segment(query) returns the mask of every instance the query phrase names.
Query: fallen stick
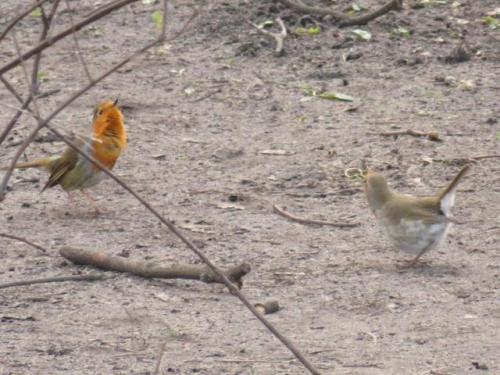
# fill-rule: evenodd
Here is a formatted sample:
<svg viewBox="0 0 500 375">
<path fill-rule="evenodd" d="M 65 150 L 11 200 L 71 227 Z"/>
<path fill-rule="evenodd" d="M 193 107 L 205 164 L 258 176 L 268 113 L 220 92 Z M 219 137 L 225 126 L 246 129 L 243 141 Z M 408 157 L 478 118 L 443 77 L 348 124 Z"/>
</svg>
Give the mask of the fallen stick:
<svg viewBox="0 0 500 375">
<path fill-rule="evenodd" d="M 99 251 L 94 251 L 70 247 L 63 247 L 60 251 L 60 255 L 76 264 L 89 265 L 101 269 L 120 272 L 126 272 L 138 276 L 146 278 L 179 279 L 196 280 L 208 283 L 223 283 L 222 279 L 219 277 L 206 266 L 186 265 L 179 265 L 165 266 L 159 265 L 155 262 L 147 262 L 127 259 L 109 255 Z M 223 271 L 224 275 L 232 282 L 241 288 L 243 284 L 243 277 L 252 270 L 248 263 L 243 263 L 239 265 Z"/>
<path fill-rule="evenodd" d="M 428 164 L 431 162 L 436 162 L 448 164 L 462 165 L 470 163 L 475 163 L 481 160 L 489 159 L 500 158 L 500 154 L 492 154 L 490 155 L 485 155 L 466 157 L 461 157 L 445 159 L 433 158 L 427 158 L 429 159 L 424 158 L 424 163 Z"/>
<path fill-rule="evenodd" d="M 19 286 L 23 286 L 36 284 L 56 282 L 79 281 L 89 281 L 104 280 L 110 277 L 103 275 L 99 275 L 89 274 L 87 275 L 78 275 L 57 277 L 45 278 L 29 280 L 17 281 L 1 284 L 0 285 L 0 289 Z"/>
<path fill-rule="evenodd" d="M 280 33 L 275 33 L 265 30 L 263 25 L 261 26 L 255 24 L 247 20 L 247 24 L 248 23 L 258 30 L 262 34 L 275 40 L 276 44 L 275 50 L 274 52 L 275 56 L 279 57 L 284 54 L 284 40 L 287 36 L 287 32 L 286 27 L 282 19 L 278 17 L 276 20 L 279 25 L 281 29 Z"/>
<path fill-rule="evenodd" d="M 274 211 L 280 215 L 290 220 L 303 224 L 329 226 L 344 228 L 350 228 L 359 226 L 359 223 L 336 223 L 324 221 L 301 218 L 290 213 L 284 208 L 282 208 L 275 204 L 273 207 Z"/>
<path fill-rule="evenodd" d="M 379 133 L 381 136 L 391 136 L 408 135 L 416 137 L 425 137 L 432 141 L 438 142 L 442 142 L 442 140 L 437 132 L 425 132 L 417 131 L 410 129 L 406 130 L 398 131 L 385 132 Z"/>
<path fill-rule="evenodd" d="M 325 16 L 327 15 L 339 21 L 339 26 L 343 27 L 344 26 L 361 25 L 365 24 L 387 13 L 392 10 L 401 10 L 403 0 L 392 0 L 374 11 L 358 17 L 351 17 L 345 13 L 327 8 L 306 5 L 302 1 L 284 0 L 279 0 L 280 2 L 289 7 L 297 10 L 302 13 L 315 14 Z"/>
<path fill-rule="evenodd" d="M 5 233 L 0 233 L 0 237 L 8 238 L 22 242 L 34 248 L 35 248 L 44 253 L 47 253 L 47 250 L 41 246 L 34 243 L 24 238 L 18 236 L 12 235 Z"/>
</svg>

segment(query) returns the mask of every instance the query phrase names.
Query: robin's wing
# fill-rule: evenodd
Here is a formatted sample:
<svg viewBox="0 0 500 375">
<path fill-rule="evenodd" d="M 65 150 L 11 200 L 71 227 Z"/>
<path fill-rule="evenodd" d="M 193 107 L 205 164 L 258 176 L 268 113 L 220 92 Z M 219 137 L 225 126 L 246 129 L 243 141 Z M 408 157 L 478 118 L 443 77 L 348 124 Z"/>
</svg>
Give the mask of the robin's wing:
<svg viewBox="0 0 500 375">
<path fill-rule="evenodd" d="M 79 160 L 79 153 L 72 148 L 71 147 L 67 147 L 62 155 L 54 161 L 51 167 L 51 173 L 47 182 L 41 191 L 59 184 L 64 176 L 75 167 Z M 86 143 L 81 140 L 77 139 L 72 141 L 81 149 Z"/>
</svg>

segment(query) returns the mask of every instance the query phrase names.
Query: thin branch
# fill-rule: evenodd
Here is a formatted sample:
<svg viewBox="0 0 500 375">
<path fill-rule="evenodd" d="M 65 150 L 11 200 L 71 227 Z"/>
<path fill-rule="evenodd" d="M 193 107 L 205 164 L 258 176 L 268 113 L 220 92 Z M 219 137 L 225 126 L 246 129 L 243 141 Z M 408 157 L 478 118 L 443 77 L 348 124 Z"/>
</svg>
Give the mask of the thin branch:
<svg viewBox="0 0 500 375">
<path fill-rule="evenodd" d="M 27 109 L 33 98 L 33 97 L 37 95 L 39 87 L 38 79 L 38 75 L 42 54 L 40 52 L 36 54 L 32 69 L 31 82 L 29 86 L 29 93 L 27 98 L 23 101 L 9 82 L 0 75 L 0 78 L 4 84 L 9 90 L 22 104 L 21 108 L 16 113 L 0 135 L 0 144 L 2 143 L 15 125 L 25 109 Z M 48 16 L 46 15 L 43 7 L 40 2 L 40 9 L 42 10 L 43 24 L 43 28 L 39 40 L 39 42 L 43 41 L 47 36 L 54 16 L 57 10 L 60 0 L 56 0 L 53 5 L 51 11 Z M 15 37 L 14 32 L 12 37 Z"/>
<path fill-rule="evenodd" d="M 490 159 L 500 158 L 500 154 L 492 154 L 488 155 L 483 155 L 467 157 L 462 157 L 443 159 L 436 158 L 428 159 L 424 159 L 424 163 L 428 164 L 428 163 L 432 162 L 447 163 L 451 163 L 459 165 L 464 165 L 470 163 L 475 163 L 481 160 Z"/>
<path fill-rule="evenodd" d="M 139 0 L 121 0 L 116 2 L 109 7 L 104 7 L 101 11 L 97 12 L 90 17 L 84 19 L 75 25 L 70 27 L 55 35 L 45 40 L 22 55 L 14 59 L 0 68 L 0 75 L 1 75 L 19 65 L 23 60 L 25 61 L 34 55 L 53 45 L 61 39 L 81 29 L 91 23 L 105 16 L 114 11 Z"/>
<path fill-rule="evenodd" d="M 290 220 L 303 224 L 309 225 L 332 226 L 332 227 L 349 228 L 356 227 L 360 225 L 359 223 L 336 223 L 324 221 L 307 219 L 299 217 L 288 212 L 286 209 L 282 208 L 275 204 L 273 207 L 274 211 L 280 215 Z"/>
<path fill-rule="evenodd" d="M 35 248 L 43 253 L 47 253 L 47 250 L 41 246 L 34 243 L 22 237 L 17 236 L 5 233 L 0 233 L 0 237 L 8 238 L 22 242 L 34 248 Z"/>
<path fill-rule="evenodd" d="M 490 155 L 484 155 L 472 157 L 469 159 L 475 160 L 479 160 L 495 158 L 500 158 L 500 154 L 492 154 Z"/>
<path fill-rule="evenodd" d="M 81 248 L 63 247 L 60 251 L 60 255 L 65 258 L 76 264 L 87 265 L 101 269 L 112 271 L 128 273 L 145 278 L 178 279 L 194 280 L 201 281 L 205 283 L 223 283 L 221 279 L 206 266 L 192 265 L 184 265 L 178 264 L 170 266 L 159 265 L 157 262 L 147 262 L 109 255 L 99 251 L 93 251 Z M 246 262 L 228 269 L 222 272 L 227 278 L 240 287 L 243 285 L 243 277 L 250 272 L 251 268 Z"/>
<path fill-rule="evenodd" d="M 281 29 L 280 33 L 275 33 L 268 31 L 264 29 L 264 25 L 259 26 L 247 20 L 245 21 L 258 30 L 262 34 L 275 40 L 276 44 L 275 50 L 274 52 L 275 56 L 279 57 L 284 54 L 283 46 L 284 48 L 284 40 L 287 36 L 287 32 L 286 27 L 282 19 L 278 17 L 276 20 L 279 25 Z"/>
<path fill-rule="evenodd" d="M 17 92 L 14 88 L 4 77 L 0 75 L 0 80 L 13 95 L 20 103 L 23 103 L 23 99 L 22 98 Z"/>
<path fill-rule="evenodd" d="M 45 278 L 12 282 L 0 284 L 0 289 L 3 289 L 11 287 L 22 286 L 37 284 L 58 282 L 77 281 L 90 281 L 105 280 L 110 278 L 109 276 L 88 274 L 89 275 L 80 275 L 57 277 Z"/>
<path fill-rule="evenodd" d="M 70 5 L 69 0 L 65 0 L 66 8 L 68 11 L 69 16 L 71 24 L 73 28 L 73 32 L 72 34 L 74 42 L 76 49 L 76 53 L 79 60 L 84 70 L 86 76 L 89 82 L 93 82 L 93 79 L 87 64 L 86 63 L 83 54 L 82 55 L 77 35 L 77 31 L 75 29 L 75 25 L 73 15 L 73 10 Z"/>
<path fill-rule="evenodd" d="M 36 3 L 35 3 L 17 16 L 9 23 L 0 35 L 0 42 L 1 42 L 10 30 L 20 21 L 25 17 L 35 10 L 35 9 L 39 7 L 44 3 L 48 1 L 49 0 L 37 0 Z"/>
<path fill-rule="evenodd" d="M 166 343 L 164 342 L 163 342 L 160 347 L 158 358 L 156 362 L 155 369 L 153 373 L 154 375 L 158 375 L 160 372 L 161 368 L 161 364 L 166 347 Z"/>
<path fill-rule="evenodd" d="M 383 132 L 379 133 L 379 135 L 384 136 L 391 136 L 408 135 L 416 137 L 425 137 L 432 141 L 438 142 L 442 142 L 442 140 L 437 132 L 430 131 L 428 132 L 417 131 L 415 130 L 409 129 L 407 130 L 397 131 Z"/>
<path fill-rule="evenodd" d="M 279 0 L 283 4 L 291 8 L 293 8 L 303 13 L 314 14 L 326 16 L 326 15 L 330 16 L 336 20 L 340 21 L 339 26 L 344 27 L 342 26 L 360 25 L 368 23 L 368 22 L 385 14 L 392 10 L 397 10 L 401 9 L 403 0 L 392 0 L 373 12 L 357 17 L 351 17 L 342 12 L 326 8 L 311 6 L 305 4 L 301 1 Z"/>
<path fill-rule="evenodd" d="M 28 107 L 31 102 L 33 98 L 33 95 L 30 95 L 23 101 L 21 97 L 17 93 L 16 91 L 12 91 L 16 93 L 15 94 L 16 98 L 20 99 L 21 103 L 22 103 L 21 108 L 17 109 L 15 114 L 3 130 L 0 136 L 0 145 L 1 145 L 15 125 L 22 114 Z M 7 81 L 0 77 L 0 79 L 6 86 L 10 85 Z"/>
<path fill-rule="evenodd" d="M 348 16 L 340 11 L 336 11 L 331 9 L 311 6 L 305 4 L 301 1 L 279 0 L 283 4 L 288 7 L 293 8 L 303 13 L 322 15 L 324 16 L 328 15 L 332 17 L 337 20 L 343 20 L 348 18 Z"/>
<path fill-rule="evenodd" d="M 372 12 L 365 15 L 362 15 L 358 17 L 348 18 L 340 22 L 339 26 L 341 27 L 357 25 L 363 25 L 393 10 L 401 10 L 402 6 L 403 0 L 392 0 L 387 3 L 378 9 Z"/>
</svg>

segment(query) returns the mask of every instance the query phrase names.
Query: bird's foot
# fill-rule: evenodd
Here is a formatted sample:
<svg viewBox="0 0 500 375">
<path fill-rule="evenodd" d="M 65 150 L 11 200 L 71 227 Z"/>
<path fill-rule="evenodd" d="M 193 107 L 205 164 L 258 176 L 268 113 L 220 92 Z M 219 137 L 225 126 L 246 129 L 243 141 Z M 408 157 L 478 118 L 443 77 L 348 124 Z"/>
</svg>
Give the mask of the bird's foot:
<svg viewBox="0 0 500 375">
<path fill-rule="evenodd" d="M 400 263 L 396 266 L 399 270 L 403 270 L 411 268 L 420 268 L 427 267 L 429 266 L 429 262 L 418 259 L 412 259 L 410 260 L 403 260 L 398 262 Z"/>
<path fill-rule="evenodd" d="M 87 191 L 81 190 L 82 195 L 90 202 L 93 207 L 93 215 L 98 216 L 109 212 L 109 210 L 101 204 L 90 194 Z"/>
</svg>

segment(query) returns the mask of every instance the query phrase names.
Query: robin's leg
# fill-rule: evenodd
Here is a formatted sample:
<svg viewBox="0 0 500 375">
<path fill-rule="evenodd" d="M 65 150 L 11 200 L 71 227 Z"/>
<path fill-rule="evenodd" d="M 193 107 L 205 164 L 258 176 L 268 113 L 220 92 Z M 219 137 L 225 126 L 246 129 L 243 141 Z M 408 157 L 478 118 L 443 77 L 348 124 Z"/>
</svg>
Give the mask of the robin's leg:
<svg viewBox="0 0 500 375">
<path fill-rule="evenodd" d="M 102 214 L 106 212 L 107 211 L 104 207 L 100 206 L 95 198 L 85 190 L 80 190 L 80 191 L 85 198 L 89 201 L 94 208 L 95 213 L 98 214 Z"/>
<path fill-rule="evenodd" d="M 413 267 L 418 265 L 419 266 L 423 266 L 428 264 L 425 262 L 420 261 L 419 258 L 424 255 L 427 251 L 431 249 L 432 245 L 432 243 L 431 243 L 418 253 L 416 257 L 411 260 L 407 261 L 405 261 L 402 265 L 398 266 L 398 268 L 403 269 L 405 269 Z"/>
</svg>

